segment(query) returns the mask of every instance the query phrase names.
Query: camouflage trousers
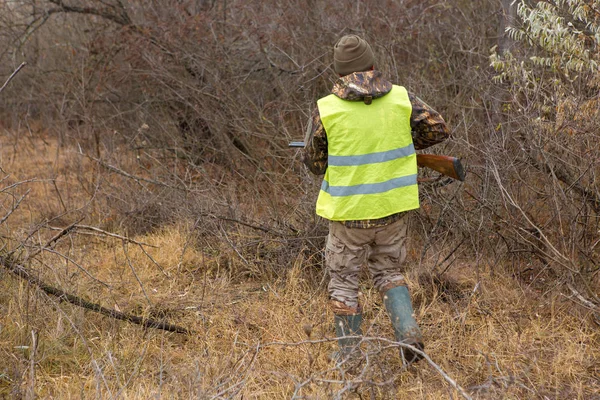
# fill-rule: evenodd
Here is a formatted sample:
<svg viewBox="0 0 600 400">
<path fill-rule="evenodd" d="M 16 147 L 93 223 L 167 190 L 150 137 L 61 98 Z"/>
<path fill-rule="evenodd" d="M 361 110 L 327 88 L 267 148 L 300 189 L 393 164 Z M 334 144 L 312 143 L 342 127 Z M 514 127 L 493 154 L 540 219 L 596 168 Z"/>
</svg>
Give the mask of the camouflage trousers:
<svg viewBox="0 0 600 400">
<path fill-rule="evenodd" d="M 328 287 L 329 295 L 334 313 L 340 315 L 349 315 L 359 313 L 360 309 L 358 298 L 359 279 L 362 267 L 366 264 L 372 278 L 375 288 L 382 293 L 396 286 L 405 285 L 404 277 L 401 272 L 401 267 L 406 258 L 407 215 L 386 226 L 367 228 L 348 228 L 341 222 L 330 221 L 325 254 L 326 266 L 330 276 L 330 281 Z"/>
</svg>

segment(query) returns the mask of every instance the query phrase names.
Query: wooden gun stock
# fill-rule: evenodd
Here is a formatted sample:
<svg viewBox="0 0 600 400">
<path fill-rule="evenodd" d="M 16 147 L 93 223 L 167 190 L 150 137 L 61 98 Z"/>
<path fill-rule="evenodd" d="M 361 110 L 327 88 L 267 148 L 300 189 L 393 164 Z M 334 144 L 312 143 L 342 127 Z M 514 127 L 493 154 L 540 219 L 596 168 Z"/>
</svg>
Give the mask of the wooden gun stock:
<svg viewBox="0 0 600 400">
<path fill-rule="evenodd" d="M 417 165 L 420 167 L 426 167 L 434 170 L 442 174 L 461 181 L 465 181 L 465 173 L 462 165 L 459 159 L 451 156 L 427 154 L 417 154 Z"/>
<path fill-rule="evenodd" d="M 465 181 L 465 172 L 460 160 L 457 158 L 449 156 L 428 154 L 417 154 L 417 165 L 420 167 L 426 167 L 457 180 L 461 181 Z M 305 143 L 300 141 L 297 141 L 289 143 L 289 147 L 300 148 L 305 148 Z"/>
</svg>

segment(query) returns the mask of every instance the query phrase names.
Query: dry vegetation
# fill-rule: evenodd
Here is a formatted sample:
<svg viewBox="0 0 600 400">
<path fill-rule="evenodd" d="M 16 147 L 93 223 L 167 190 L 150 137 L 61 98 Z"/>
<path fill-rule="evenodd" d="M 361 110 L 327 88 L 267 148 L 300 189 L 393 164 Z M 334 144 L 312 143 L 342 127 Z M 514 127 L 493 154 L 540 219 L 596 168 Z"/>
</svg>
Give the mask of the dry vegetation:
<svg viewBox="0 0 600 400">
<path fill-rule="evenodd" d="M 368 284 L 363 289 L 367 327 L 363 346 L 364 358 L 358 366 L 336 365 L 328 357 L 336 347 L 318 253 L 305 246 L 284 253 L 291 258 L 284 269 L 272 264 L 279 245 L 267 243 L 264 233 L 233 220 L 223 220 L 203 234 L 199 224 L 176 222 L 131 239 L 143 246 L 83 229 L 49 251 L 31 264 L 47 282 L 61 282 L 66 289 L 115 309 L 173 322 L 193 330 L 191 336 L 165 332 L 117 321 L 62 302 L 4 271 L 2 282 L 2 393 L 6 398 L 35 395 L 44 398 L 132 398 L 171 397 L 182 398 L 293 397 L 325 398 L 361 396 L 381 398 L 407 397 L 436 398 L 451 396 L 454 391 L 436 370 L 424 364 L 403 371 L 395 347 L 388 342 L 393 335 L 378 296 Z M 598 334 L 590 315 L 569 293 L 542 292 L 547 285 L 534 282 L 530 285 L 506 273 L 476 263 L 468 257 L 457 257 L 441 279 L 427 273 L 436 262 L 433 256 L 420 261 L 419 246 L 414 242 L 408 271 L 416 309 L 426 335 L 428 355 L 475 398 L 593 398 L 600 395 Z M 35 225 L 29 230 L 3 232 L 22 243 L 34 232 L 34 241 L 45 243 L 48 227 L 58 225 L 62 203 L 73 209 L 86 209 L 87 198 L 70 164 L 80 164 L 87 174 L 94 175 L 93 164 L 73 148 L 59 149 L 54 138 L 30 137 L 26 135 L 2 135 L 3 149 L 0 158 L 4 170 L 11 173 L 3 185 L 36 180 L 20 186 L 30 189 L 27 199 L 8 219 L 19 226 L 33 226 L 32 221 L 43 221 L 45 230 Z M 92 220 L 99 225 L 120 226 L 116 222 Z M 447 254 L 452 248 L 435 250 Z M 113 182 L 119 175 L 105 178 Z"/>
<path fill-rule="evenodd" d="M 217 1 L 23 0 L 0 3 L 0 85 L 25 60 L 28 64 L 0 93 L 0 372 L 0 396 L 7 398 L 357 398 L 600 399 L 600 284 L 598 158 L 598 74 L 591 70 L 565 80 L 560 57 L 554 55 L 552 68 L 519 62 L 551 50 L 497 36 L 515 18 L 501 19 L 502 10 L 512 14 L 511 1 L 421 1 L 385 2 Z M 353 31 L 372 41 L 381 69 L 443 113 L 452 129 L 453 139 L 433 151 L 462 156 L 469 171 L 465 184 L 439 182 L 422 186 L 422 208 L 414 214 L 407 275 L 430 361 L 403 370 L 380 299 L 366 279 L 363 288 L 366 326 L 360 361 L 337 364 L 328 358 L 336 346 L 326 295 L 322 251 L 327 226 L 313 214 L 319 178 L 311 177 L 285 143 L 302 136 L 310 107 L 331 86 L 330 49 L 339 35 Z M 495 80 L 488 55 L 495 44 L 515 51 L 494 64 L 503 80 Z M 165 323 L 184 334 L 119 320 L 114 316 L 132 316 L 149 325 Z M 597 47 L 593 34 L 581 27 L 582 46 Z M 104 314 L 74 305 L 83 299 Z"/>
</svg>

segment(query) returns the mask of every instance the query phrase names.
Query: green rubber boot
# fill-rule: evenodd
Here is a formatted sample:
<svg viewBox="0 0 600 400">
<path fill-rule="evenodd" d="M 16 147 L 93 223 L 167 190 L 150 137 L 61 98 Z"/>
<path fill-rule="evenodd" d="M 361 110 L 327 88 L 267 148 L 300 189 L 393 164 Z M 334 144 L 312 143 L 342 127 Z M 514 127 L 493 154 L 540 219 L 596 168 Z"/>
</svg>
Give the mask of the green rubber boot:
<svg viewBox="0 0 600 400">
<path fill-rule="evenodd" d="M 333 358 L 339 359 L 341 357 L 346 357 L 353 354 L 360 342 L 360 338 L 342 338 L 345 336 L 358 336 L 362 335 L 361 329 L 362 319 L 362 314 L 346 315 L 336 315 L 334 317 L 336 338 L 337 337 L 341 339 L 338 339 L 339 351 L 333 354 Z"/>
<path fill-rule="evenodd" d="M 408 344 L 420 350 L 424 349 L 422 334 L 418 325 L 413 315 L 413 310 L 409 293 L 407 287 L 403 286 L 397 286 L 383 293 L 383 300 L 394 329 L 396 341 Z M 400 353 L 407 364 L 421 360 L 422 356 L 407 348 L 401 347 Z"/>
</svg>

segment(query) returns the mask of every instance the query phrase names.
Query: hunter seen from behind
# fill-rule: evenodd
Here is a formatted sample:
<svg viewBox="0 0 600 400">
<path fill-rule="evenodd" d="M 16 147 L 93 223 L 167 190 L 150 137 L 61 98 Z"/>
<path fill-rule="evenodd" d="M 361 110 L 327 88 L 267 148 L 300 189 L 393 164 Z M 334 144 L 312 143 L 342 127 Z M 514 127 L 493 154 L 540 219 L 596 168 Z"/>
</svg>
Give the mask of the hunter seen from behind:
<svg viewBox="0 0 600 400">
<path fill-rule="evenodd" d="M 303 399 L 600 399 L 600 2 L 593 0 L 296 1 L 188 0 L 0 0 L 0 399 L 118 399 Z M 334 62 L 334 44 L 348 34 L 368 41 L 374 62 L 371 76 L 381 76 L 409 92 L 397 102 L 440 113 L 450 136 L 430 147 L 415 142 L 415 208 L 406 212 L 406 245 L 400 268 L 411 308 L 403 313 L 418 322 L 420 341 L 403 342 L 389 313 L 391 286 L 374 284 L 373 268 L 360 269 L 357 305 L 351 313 L 331 300 L 332 227 L 318 212 L 320 191 L 333 189 L 307 167 L 305 148 L 289 147 L 290 142 L 314 143 L 310 134 L 318 103 L 344 81 Z M 339 319 L 349 322 L 360 310 L 361 330 L 339 331 Z M 330 129 L 329 157 L 340 149 Z M 380 100 L 368 96 L 359 100 L 371 108 Z M 319 166 L 344 171 L 333 163 Z"/>
</svg>

